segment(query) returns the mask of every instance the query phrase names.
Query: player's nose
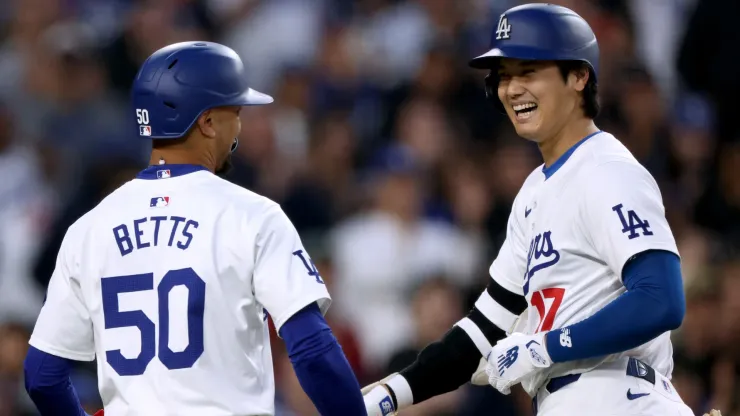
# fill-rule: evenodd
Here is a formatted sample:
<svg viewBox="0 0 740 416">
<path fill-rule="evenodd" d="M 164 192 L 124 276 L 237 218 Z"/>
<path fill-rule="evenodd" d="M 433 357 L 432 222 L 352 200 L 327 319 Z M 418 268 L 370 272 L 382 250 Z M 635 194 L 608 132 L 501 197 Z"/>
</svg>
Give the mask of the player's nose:
<svg viewBox="0 0 740 416">
<path fill-rule="evenodd" d="M 513 102 L 520 98 L 525 94 L 526 90 L 521 82 L 514 77 L 507 83 L 505 91 L 505 95 L 509 103 Z"/>
</svg>

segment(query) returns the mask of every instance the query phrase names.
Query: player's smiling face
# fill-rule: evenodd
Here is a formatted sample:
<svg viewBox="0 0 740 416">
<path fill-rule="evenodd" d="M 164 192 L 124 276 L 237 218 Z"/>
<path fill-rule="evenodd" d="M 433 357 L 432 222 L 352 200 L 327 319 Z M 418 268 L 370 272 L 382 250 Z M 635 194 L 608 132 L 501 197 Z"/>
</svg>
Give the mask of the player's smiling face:
<svg viewBox="0 0 740 416">
<path fill-rule="evenodd" d="M 570 85 L 570 75 L 568 80 L 564 80 L 561 71 L 554 61 L 527 61 L 516 59 L 502 58 L 497 72 L 500 80 L 498 87 L 498 96 L 502 103 L 519 136 L 537 142 L 543 141 L 550 137 L 554 136 L 573 115 L 573 111 L 578 109 L 581 99 L 577 89 Z"/>
</svg>

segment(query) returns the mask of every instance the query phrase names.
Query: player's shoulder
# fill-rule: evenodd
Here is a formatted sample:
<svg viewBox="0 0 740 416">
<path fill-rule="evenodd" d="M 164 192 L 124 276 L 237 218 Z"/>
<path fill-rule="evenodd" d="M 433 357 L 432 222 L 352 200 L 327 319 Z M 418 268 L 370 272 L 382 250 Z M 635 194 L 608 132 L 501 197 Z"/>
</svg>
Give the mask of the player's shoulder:
<svg viewBox="0 0 740 416">
<path fill-rule="evenodd" d="M 579 191 L 576 199 L 588 204 L 598 201 L 610 200 L 615 195 L 649 201 L 655 201 L 662 200 L 662 194 L 659 185 L 652 175 L 617 138 L 607 132 L 594 137 L 594 141 L 584 146 L 580 167 L 571 182 Z"/>
<path fill-rule="evenodd" d="M 209 200 L 220 205 L 229 205 L 234 207 L 241 211 L 248 212 L 252 214 L 259 212 L 272 211 L 280 208 L 278 203 L 267 197 L 245 188 L 218 176 L 210 174 L 204 183 L 204 191 L 210 195 Z"/>
<path fill-rule="evenodd" d="M 582 168 L 579 173 L 580 180 L 586 183 L 593 183 L 597 185 L 602 185 L 606 182 L 622 182 L 629 178 L 641 178 L 653 183 L 654 179 L 650 173 L 634 156 L 624 144 L 613 135 L 607 132 L 601 132 L 596 135 L 583 146 Z"/>
</svg>

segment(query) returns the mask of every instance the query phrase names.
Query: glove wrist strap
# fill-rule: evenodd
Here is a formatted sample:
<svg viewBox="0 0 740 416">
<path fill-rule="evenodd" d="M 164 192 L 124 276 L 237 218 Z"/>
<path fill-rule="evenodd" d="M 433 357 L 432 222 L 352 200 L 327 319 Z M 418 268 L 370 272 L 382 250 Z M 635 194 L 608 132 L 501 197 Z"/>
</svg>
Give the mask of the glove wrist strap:
<svg viewBox="0 0 740 416">
<path fill-rule="evenodd" d="M 405 378 L 400 375 L 396 375 L 385 383 L 391 389 L 391 396 L 396 400 L 396 409 L 402 409 L 411 406 L 413 403 L 413 394 L 410 386 Z"/>
</svg>

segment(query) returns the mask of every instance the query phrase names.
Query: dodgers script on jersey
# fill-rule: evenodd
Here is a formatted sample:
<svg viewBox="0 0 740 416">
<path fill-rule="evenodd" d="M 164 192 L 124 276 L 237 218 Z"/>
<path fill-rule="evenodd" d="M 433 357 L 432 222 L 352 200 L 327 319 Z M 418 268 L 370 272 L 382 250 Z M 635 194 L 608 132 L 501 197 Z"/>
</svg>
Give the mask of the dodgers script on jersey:
<svg viewBox="0 0 740 416">
<path fill-rule="evenodd" d="M 623 266 L 636 254 L 651 249 L 664 250 L 679 254 L 666 218 L 659 188 L 649 173 L 616 138 L 606 132 L 598 132 L 580 142 L 550 167 L 537 169 L 527 178 L 515 200 L 509 219 L 506 240 L 490 268 L 491 277 L 505 288 L 526 297 L 528 308 L 522 332 L 530 334 L 562 328 L 589 317 L 626 291 L 621 279 Z M 549 370 L 524 381 L 521 385 L 532 395 L 548 378 L 587 371 L 606 361 L 611 361 L 625 355 L 642 360 L 670 379 L 673 365 L 671 341 L 668 332 L 630 351 L 605 357 L 554 364 Z M 567 348 L 572 341 L 565 330 L 560 333 L 560 344 Z"/>
<path fill-rule="evenodd" d="M 71 227 L 64 238 L 46 300 L 30 342 L 35 348 L 64 358 L 89 361 L 97 357 L 99 387 L 107 415 L 274 415 L 274 381 L 266 312 L 270 314 L 278 330 L 295 312 L 316 301 L 324 314 L 330 303 L 329 293 L 291 223 L 276 203 L 228 182 L 201 168 L 189 165 L 152 166 L 115 191 Z"/>
</svg>

